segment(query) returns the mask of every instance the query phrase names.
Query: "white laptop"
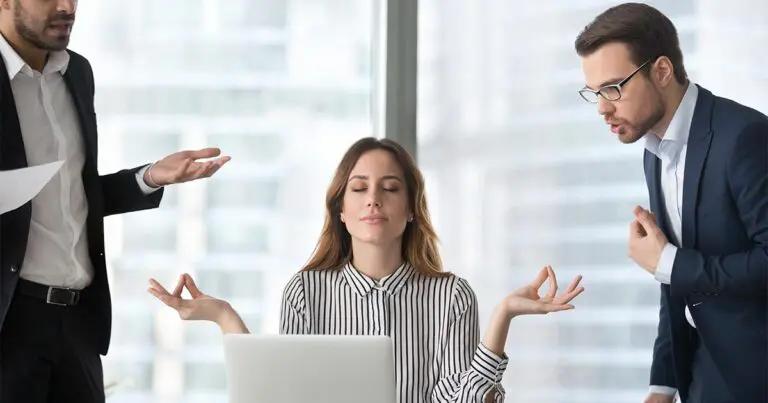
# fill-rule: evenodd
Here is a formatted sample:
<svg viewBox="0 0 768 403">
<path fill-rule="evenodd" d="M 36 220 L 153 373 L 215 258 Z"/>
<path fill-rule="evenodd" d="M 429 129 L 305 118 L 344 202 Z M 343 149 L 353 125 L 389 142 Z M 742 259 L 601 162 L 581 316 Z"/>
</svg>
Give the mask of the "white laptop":
<svg viewBox="0 0 768 403">
<path fill-rule="evenodd" d="M 229 335 L 224 336 L 225 355 L 230 403 L 396 403 L 396 388 L 394 368 L 393 346 L 390 338 L 385 336 L 274 335 Z"/>
</svg>

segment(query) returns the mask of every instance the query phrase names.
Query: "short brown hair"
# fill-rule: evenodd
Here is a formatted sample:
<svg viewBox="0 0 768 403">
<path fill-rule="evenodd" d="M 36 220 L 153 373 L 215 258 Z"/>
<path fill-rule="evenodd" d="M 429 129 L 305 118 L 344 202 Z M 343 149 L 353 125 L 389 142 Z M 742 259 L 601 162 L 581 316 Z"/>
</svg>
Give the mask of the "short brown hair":
<svg viewBox="0 0 768 403">
<path fill-rule="evenodd" d="M 325 223 L 315 249 L 307 264 L 303 267 L 303 271 L 338 269 L 352 260 L 351 236 L 340 217 L 345 192 L 349 175 L 362 155 L 372 150 L 384 150 L 391 154 L 403 170 L 409 205 L 413 215 L 413 220 L 407 224 L 402 240 L 402 257 L 405 262 L 409 263 L 419 272 L 425 275 L 436 277 L 446 276 L 450 274 L 444 271 L 438 248 L 438 238 L 433 227 L 427 205 L 423 176 L 409 152 L 398 143 L 390 139 L 382 139 L 367 137 L 357 141 L 347 150 L 337 168 L 326 195 Z"/>
<path fill-rule="evenodd" d="M 582 57 L 590 55 L 606 44 L 615 42 L 627 45 L 630 51 L 632 62 L 638 66 L 650 59 L 655 59 L 662 56 L 669 58 L 674 68 L 674 74 L 677 81 L 681 84 L 687 83 L 687 75 L 683 62 L 683 57 L 679 42 L 677 31 L 671 20 L 658 10 L 646 4 L 634 3 L 626 3 L 609 8 L 599 15 L 582 30 L 575 42 L 575 49 L 578 55 Z"/>
</svg>

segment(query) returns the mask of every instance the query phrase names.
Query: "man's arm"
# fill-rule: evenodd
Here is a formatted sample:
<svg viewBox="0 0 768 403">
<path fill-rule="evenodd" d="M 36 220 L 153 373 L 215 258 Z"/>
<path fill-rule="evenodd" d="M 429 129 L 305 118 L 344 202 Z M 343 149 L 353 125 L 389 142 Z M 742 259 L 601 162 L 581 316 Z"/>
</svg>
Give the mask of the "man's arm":
<svg viewBox="0 0 768 403">
<path fill-rule="evenodd" d="M 649 393 L 658 393 L 673 396 L 676 392 L 676 386 L 672 352 L 671 333 L 669 322 L 669 311 L 667 301 L 668 285 L 661 285 L 661 290 L 659 318 L 657 336 L 654 345 L 650 379 L 651 388 Z"/>
<path fill-rule="evenodd" d="M 155 208 L 159 207 L 163 194 L 164 189 L 160 188 L 148 193 L 140 186 L 138 173 L 143 171 L 146 166 L 142 166 L 136 168 L 124 170 L 111 174 L 100 177 L 103 192 L 104 202 L 104 215 L 106 216 Z"/>
<path fill-rule="evenodd" d="M 696 250 L 681 248 L 677 250 L 671 275 L 671 292 L 677 295 L 689 295 L 694 292 L 729 295 L 766 297 L 768 285 L 768 122 L 758 122 L 746 127 L 739 136 L 727 166 L 727 176 L 730 186 L 731 194 L 736 204 L 742 221 L 753 244 L 751 248 L 742 252 L 728 255 L 704 255 Z"/>
</svg>

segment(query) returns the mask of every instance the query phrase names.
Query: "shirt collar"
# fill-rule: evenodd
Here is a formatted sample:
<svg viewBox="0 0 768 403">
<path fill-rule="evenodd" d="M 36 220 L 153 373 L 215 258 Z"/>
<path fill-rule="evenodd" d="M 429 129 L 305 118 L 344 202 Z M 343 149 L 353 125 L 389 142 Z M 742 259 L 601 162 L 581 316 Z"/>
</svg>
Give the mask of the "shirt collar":
<svg viewBox="0 0 768 403">
<path fill-rule="evenodd" d="M 407 282 L 412 276 L 415 270 L 410 264 L 406 263 L 402 265 L 393 273 L 383 278 L 378 282 L 379 286 L 377 287 L 377 282 L 373 279 L 358 271 L 351 263 L 347 263 L 344 268 L 343 275 L 346 281 L 355 292 L 361 297 L 367 296 L 371 291 L 374 288 L 378 288 L 390 295 L 396 294 Z"/>
<path fill-rule="evenodd" d="M 674 160 L 678 156 L 684 145 L 686 145 L 689 137 L 694 112 L 698 96 L 698 88 L 693 82 L 689 81 L 686 91 L 662 139 L 660 139 L 656 134 L 650 133 L 645 134 L 645 148 L 660 158 L 667 158 Z"/>
<path fill-rule="evenodd" d="M 0 53 L 6 66 L 9 78 L 13 80 L 20 72 L 28 76 L 32 77 L 34 72 L 18 54 L 8 42 L 3 35 L 0 35 Z M 69 63 L 70 57 L 67 51 L 64 50 L 60 51 L 54 51 L 49 53 L 49 57 L 43 70 L 43 74 L 48 74 L 58 72 L 65 74 Z"/>
</svg>

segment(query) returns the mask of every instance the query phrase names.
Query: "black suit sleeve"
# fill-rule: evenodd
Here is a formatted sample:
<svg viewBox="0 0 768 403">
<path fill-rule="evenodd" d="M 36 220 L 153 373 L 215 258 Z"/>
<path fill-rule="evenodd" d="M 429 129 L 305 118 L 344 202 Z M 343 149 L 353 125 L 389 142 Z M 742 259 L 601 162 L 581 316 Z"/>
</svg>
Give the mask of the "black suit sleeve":
<svg viewBox="0 0 768 403">
<path fill-rule="evenodd" d="M 137 168 L 122 170 L 118 172 L 100 177 L 104 199 L 104 216 L 112 215 L 155 208 L 159 207 L 163 195 L 164 189 L 162 188 L 146 196 L 140 188 L 137 181 L 136 174 L 143 166 Z"/>
<path fill-rule="evenodd" d="M 661 292 L 659 318 L 657 336 L 654 344 L 650 380 L 650 385 L 659 386 L 665 386 L 673 388 L 677 388 L 675 380 L 675 375 L 673 363 L 673 358 L 670 326 L 669 319 L 669 310 L 667 301 L 669 293 L 668 290 L 669 286 L 661 284 Z"/>
<path fill-rule="evenodd" d="M 693 249 L 679 249 L 674 262 L 671 281 L 672 291 L 678 295 L 688 295 L 694 292 L 728 295 L 737 297 L 752 296 L 765 298 L 768 287 L 768 123 L 759 122 L 748 126 L 740 133 L 735 143 L 734 149 L 727 166 L 727 175 L 733 197 L 745 228 L 753 244 L 752 248 L 736 253 L 725 255 L 705 255 Z"/>
</svg>

